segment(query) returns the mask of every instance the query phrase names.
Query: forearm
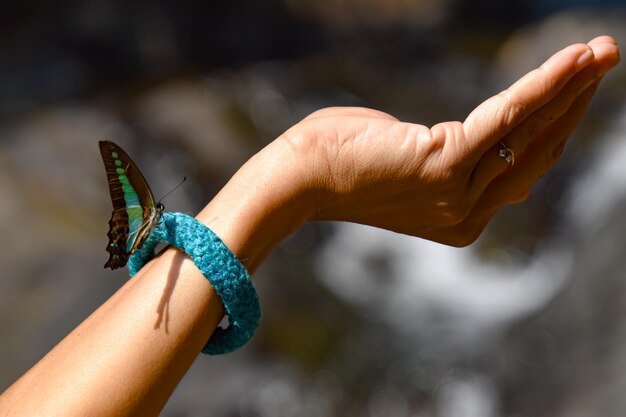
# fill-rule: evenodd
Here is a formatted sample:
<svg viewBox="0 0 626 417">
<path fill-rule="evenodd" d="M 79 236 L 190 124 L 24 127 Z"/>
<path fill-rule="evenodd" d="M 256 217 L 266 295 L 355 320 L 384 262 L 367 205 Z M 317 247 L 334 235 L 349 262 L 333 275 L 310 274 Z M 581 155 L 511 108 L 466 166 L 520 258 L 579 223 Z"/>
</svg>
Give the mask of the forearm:
<svg viewBox="0 0 626 417">
<path fill-rule="evenodd" d="M 134 415 L 157 415 L 176 386 L 214 330 L 223 316 L 221 301 L 207 281 L 185 255 L 174 249 L 169 249 L 144 268 L 0 397 L 0 416 L 65 415 L 111 416 Z M 277 243 L 304 220 L 304 211 L 293 207 L 302 204 L 302 196 L 288 183 L 290 174 L 297 171 L 289 167 L 289 149 L 279 144 L 272 144 L 249 161 L 197 217 L 203 223 L 212 228 L 245 265 L 252 272 Z M 281 182 L 275 178 L 280 171 Z M 272 165 L 280 162 L 280 169 Z"/>
</svg>

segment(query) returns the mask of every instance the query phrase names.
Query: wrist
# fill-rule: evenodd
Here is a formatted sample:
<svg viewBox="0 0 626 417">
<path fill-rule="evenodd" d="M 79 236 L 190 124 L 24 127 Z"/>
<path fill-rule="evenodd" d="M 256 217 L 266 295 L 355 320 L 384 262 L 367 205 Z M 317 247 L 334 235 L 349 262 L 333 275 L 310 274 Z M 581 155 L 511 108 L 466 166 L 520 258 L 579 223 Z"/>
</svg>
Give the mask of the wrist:
<svg viewBox="0 0 626 417">
<path fill-rule="evenodd" d="M 313 208 L 304 180 L 302 162 L 285 141 L 277 140 L 255 155 L 242 166 L 208 205 L 198 214 L 197 219 L 212 229 L 247 268 L 251 274 L 278 243 L 312 217 Z"/>
</svg>

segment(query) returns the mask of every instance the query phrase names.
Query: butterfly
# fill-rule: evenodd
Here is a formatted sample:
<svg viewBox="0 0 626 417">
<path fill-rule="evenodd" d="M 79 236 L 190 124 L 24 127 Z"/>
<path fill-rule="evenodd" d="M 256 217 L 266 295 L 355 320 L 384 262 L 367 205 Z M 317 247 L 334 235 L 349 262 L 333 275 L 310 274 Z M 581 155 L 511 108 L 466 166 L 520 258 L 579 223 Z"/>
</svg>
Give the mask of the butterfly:
<svg viewBox="0 0 626 417">
<path fill-rule="evenodd" d="M 114 269 L 125 266 L 129 258 L 135 250 L 139 249 L 158 223 L 164 210 L 164 206 L 159 202 L 155 203 L 153 195 L 147 182 L 140 171 L 132 160 L 122 148 L 110 141 L 100 141 L 99 145 L 102 158 L 105 166 L 110 194 L 113 206 L 113 210 L 109 224 L 110 228 L 107 234 L 109 241 L 106 249 L 109 254 L 109 258 L 104 267 Z"/>
</svg>

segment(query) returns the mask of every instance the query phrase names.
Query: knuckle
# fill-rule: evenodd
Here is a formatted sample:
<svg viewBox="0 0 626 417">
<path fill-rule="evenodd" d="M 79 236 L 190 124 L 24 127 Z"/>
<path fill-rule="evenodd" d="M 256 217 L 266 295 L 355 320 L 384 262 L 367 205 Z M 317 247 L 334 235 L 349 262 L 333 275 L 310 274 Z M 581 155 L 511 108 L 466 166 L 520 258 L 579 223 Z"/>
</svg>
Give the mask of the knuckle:
<svg viewBox="0 0 626 417">
<path fill-rule="evenodd" d="M 536 114 L 531 117 L 527 120 L 523 129 L 523 136 L 522 140 L 527 141 L 532 140 L 537 137 L 542 130 L 546 127 L 551 119 L 551 116 L 547 115 L 543 115 Z"/>
<path fill-rule="evenodd" d="M 442 123 L 435 125 L 429 129 L 430 146 L 427 153 L 432 156 L 432 160 L 437 162 L 437 167 L 443 180 L 450 181 L 455 181 L 462 182 L 466 181 L 473 167 L 472 162 L 465 156 L 470 153 L 469 142 L 466 138 L 464 123 L 456 121 Z"/>
<path fill-rule="evenodd" d="M 544 152 L 541 162 L 541 167 L 540 172 L 541 170 L 542 175 L 549 171 L 557 164 L 561 157 L 564 151 L 566 143 L 564 140 L 555 147 L 550 151 Z"/>
<path fill-rule="evenodd" d="M 525 105 L 513 97 L 513 93 L 508 89 L 501 92 L 497 95 L 499 101 L 498 106 L 498 115 L 499 117 L 505 125 L 514 125 L 523 119 L 526 109 Z"/>
<path fill-rule="evenodd" d="M 430 128 L 430 135 L 432 142 L 442 148 L 446 145 L 454 146 L 455 148 L 465 143 L 464 126 L 462 122 L 456 121 L 438 123 Z"/>
<path fill-rule="evenodd" d="M 441 211 L 443 218 L 445 224 L 450 225 L 457 225 L 464 221 L 468 216 L 471 210 L 471 206 L 466 199 L 457 199 L 453 201 L 448 203 L 447 202 L 445 209 Z"/>
<path fill-rule="evenodd" d="M 448 244 L 452 246 L 461 248 L 466 247 L 470 245 L 476 241 L 481 234 L 482 230 L 477 230 L 471 229 L 473 230 L 467 230 L 459 231 L 450 237 Z"/>
<path fill-rule="evenodd" d="M 561 157 L 564 151 L 566 145 L 566 141 L 561 141 L 553 150 L 552 155 L 552 159 L 554 162 L 558 161 Z"/>
<path fill-rule="evenodd" d="M 530 192 L 530 190 L 525 190 L 525 191 L 517 195 L 510 199 L 510 204 L 517 204 L 521 203 L 525 201 L 529 198 Z"/>
<path fill-rule="evenodd" d="M 282 141 L 288 144 L 292 149 L 298 153 L 306 153 L 311 151 L 311 148 L 315 146 L 317 142 L 317 136 L 314 129 L 311 129 L 307 122 L 300 122 L 298 126 L 299 128 L 292 128 L 283 133 L 278 139 L 278 141 Z"/>
<path fill-rule="evenodd" d="M 433 126 L 429 129 L 430 133 L 428 139 L 429 139 L 428 143 L 431 151 L 440 151 L 444 148 L 447 138 L 447 131 L 445 123 L 441 123 Z"/>
</svg>

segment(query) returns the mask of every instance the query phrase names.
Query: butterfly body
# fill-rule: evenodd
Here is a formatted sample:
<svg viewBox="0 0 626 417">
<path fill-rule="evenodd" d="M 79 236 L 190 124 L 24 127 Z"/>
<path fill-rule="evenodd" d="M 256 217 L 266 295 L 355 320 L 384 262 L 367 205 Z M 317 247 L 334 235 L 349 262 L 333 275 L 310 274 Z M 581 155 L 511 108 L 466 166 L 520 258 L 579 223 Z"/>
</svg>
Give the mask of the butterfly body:
<svg viewBox="0 0 626 417">
<path fill-rule="evenodd" d="M 107 249 L 110 255 L 105 267 L 113 269 L 125 266 L 131 254 L 140 247 L 157 224 L 163 212 L 164 208 L 161 203 L 155 203 L 153 195 L 147 182 L 131 158 L 117 145 L 110 141 L 100 141 L 99 145 L 106 172 L 113 210 L 109 224 L 110 228 L 107 234 L 109 241 Z"/>
</svg>

